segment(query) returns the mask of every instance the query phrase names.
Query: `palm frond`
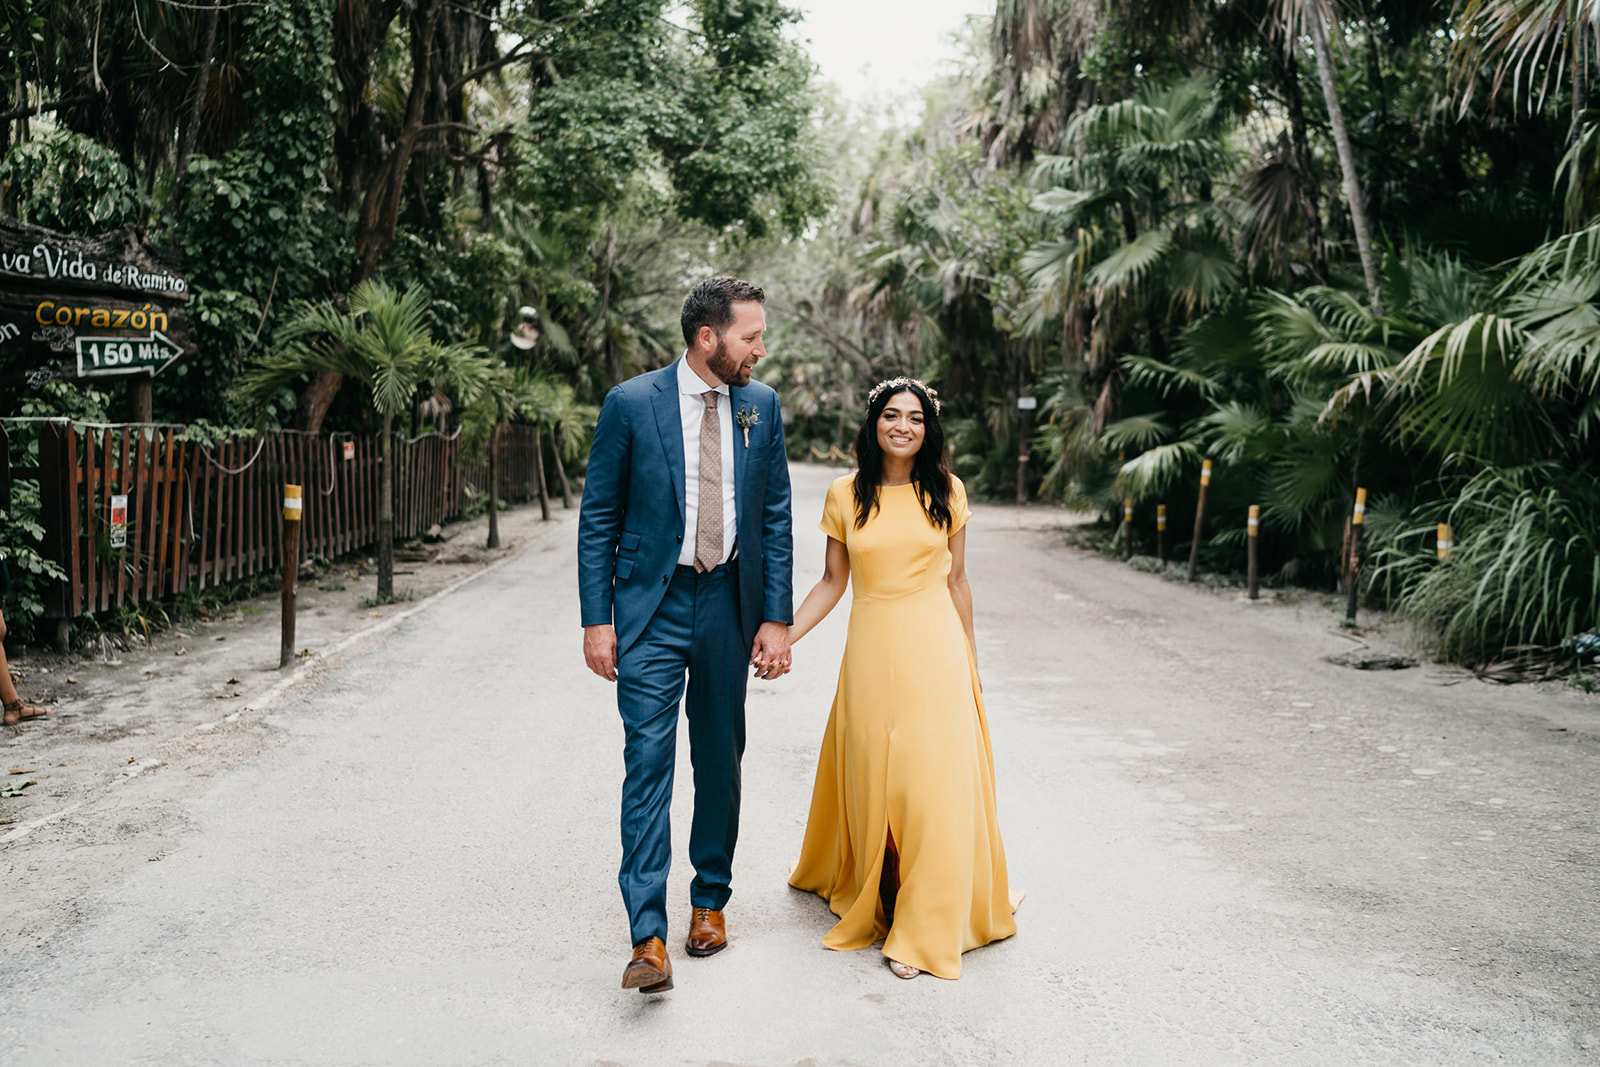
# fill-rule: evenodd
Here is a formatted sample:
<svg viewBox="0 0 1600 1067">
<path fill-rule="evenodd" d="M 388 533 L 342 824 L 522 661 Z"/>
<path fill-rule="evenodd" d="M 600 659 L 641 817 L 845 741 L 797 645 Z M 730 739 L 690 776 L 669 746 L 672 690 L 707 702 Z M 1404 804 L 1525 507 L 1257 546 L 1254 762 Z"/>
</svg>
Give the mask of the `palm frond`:
<svg viewBox="0 0 1600 1067">
<path fill-rule="evenodd" d="M 1124 418 L 1108 425 L 1101 432 L 1101 442 L 1108 449 L 1146 450 L 1159 443 L 1171 434 L 1171 428 L 1156 415 L 1137 415 Z"/>
<path fill-rule="evenodd" d="M 1116 491 L 1137 501 L 1152 499 L 1163 493 L 1199 466 L 1200 454 L 1196 445 L 1186 440 L 1156 446 L 1123 463 L 1114 482 Z"/>
<path fill-rule="evenodd" d="M 1089 271 L 1088 281 L 1101 290 L 1120 290 L 1140 287 L 1146 283 L 1172 249 L 1171 235 L 1163 229 L 1146 230 L 1131 241 L 1112 251 Z"/>
</svg>

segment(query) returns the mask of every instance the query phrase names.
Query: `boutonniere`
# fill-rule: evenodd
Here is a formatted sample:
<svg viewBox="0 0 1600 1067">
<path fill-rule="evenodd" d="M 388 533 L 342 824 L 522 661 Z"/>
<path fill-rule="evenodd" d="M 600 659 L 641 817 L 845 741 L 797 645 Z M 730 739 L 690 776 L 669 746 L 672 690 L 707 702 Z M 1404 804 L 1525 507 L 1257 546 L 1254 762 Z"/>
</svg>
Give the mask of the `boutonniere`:
<svg viewBox="0 0 1600 1067">
<path fill-rule="evenodd" d="M 748 405 L 743 405 L 736 414 L 737 425 L 743 430 L 744 446 L 748 449 L 750 431 L 751 427 L 759 424 L 760 420 L 759 412 Z"/>
</svg>

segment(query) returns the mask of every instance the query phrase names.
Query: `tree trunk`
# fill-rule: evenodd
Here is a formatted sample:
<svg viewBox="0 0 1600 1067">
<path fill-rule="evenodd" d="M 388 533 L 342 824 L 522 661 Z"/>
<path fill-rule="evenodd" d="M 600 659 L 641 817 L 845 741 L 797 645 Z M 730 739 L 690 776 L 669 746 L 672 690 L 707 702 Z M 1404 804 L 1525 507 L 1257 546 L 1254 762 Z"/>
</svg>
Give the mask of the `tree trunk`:
<svg viewBox="0 0 1600 1067">
<path fill-rule="evenodd" d="M 541 509 L 541 519 L 547 521 L 551 518 L 548 494 L 544 470 L 541 438 L 536 427 L 533 437 L 533 464 L 536 480 L 536 487 Z"/>
<path fill-rule="evenodd" d="M 1374 310 L 1382 312 L 1371 235 L 1350 141 L 1336 90 L 1327 28 L 1319 11 L 1314 8 L 1309 13 L 1308 20 L 1317 59 L 1318 72 L 1334 136 L 1359 255 L 1366 285 Z"/>
<path fill-rule="evenodd" d="M 1319 284 L 1325 284 L 1327 279 L 1326 250 L 1321 217 L 1317 205 L 1317 185 L 1312 167 L 1312 156 L 1309 148 L 1308 125 L 1304 107 L 1304 98 L 1299 81 L 1298 62 L 1291 52 L 1285 59 L 1281 68 L 1284 92 L 1288 105 L 1292 150 L 1294 154 L 1296 171 L 1304 184 L 1302 191 L 1307 227 L 1307 242 L 1312 273 Z"/>
<path fill-rule="evenodd" d="M 489 445 L 488 527 L 487 548 L 493 549 L 501 546 L 498 517 L 499 471 L 499 440 L 502 429 L 502 424 L 497 423 L 491 431 Z"/>
<path fill-rule="evenodd" d="M 616 350 L 612 343 L 609 327 L 609 306 L 613 266 L 617 233 L 617 226 L 613 223 L 609 226 L 602 286 L 600 320 L 604 353 L 612 384 L 623 381 L 623 373 L 620 351 Z"/>
<path fill-rule="evenodd" d="M 203 114 L 203 107 L 208 88 L 218 17 L 218 0 L 214 0 L 205 13 L 202 34 L 201 61 L 195 84 L 195 96 L 188 125 L 179 149 L 172 184 L 162 210 L 163 216 L 170 216 L 174 213 L 186 183 L 188 169 Z"/>
<path fill-rule="evenodd" d="M 562 436 L 561 429 L 558 424 L 552 428 L 552 455 L 556 472 L 560 483 L 563 504 L 563 508 L 570 510 L 573 505 L 572 494 L 570 484 L 564 469 L 564 463 L 562 457 Z"/>
<path fill-rule="evenodd" d="M 443 0 L 434 0 L 416 12 L 411 27 L 412 78 L 408 96 L 405 122 L 393 148 L 363 197 L 356 240 L 356 258 L 351 281 L 352 288 L 376 275 L 383 251 L 395 235 L 407 171 L 424 124 L 424 111 L 431 75 L 435 30 Z M 326 372 L 317 375 L 300 399 L 299 412 L 302 429 L 317 433 L 335 396 L 342 385 L 343 375 Z"/>
<path fill-rule="evenodd" d="M 443 0 L 434 0 L 417 12 L 412 21 L 411 32 L 412 77 L 407 100 L 406 118 L 393 150 L 364 196 L 356 242 L 356 262 L 351 286 L 375 276 L 382 252 L 395 235 L 405 181 L 411 159 L 422 132 L 425 106 L 430 84 L 435 32 Z"/>
<path fill-rule="evenodd" d="M 1569 29 L 1569 47 L 1571 54 L 1572 100 L 1572 113 L 1568 137 L 1568 145 L 1575 143 L 1581 133 L 1588 107 L 1587 98 L 1589 89 L 1587 65 L 1588 51 L 1588 28 L 1581 17 Z"/>
<path fill-rule="evenodd" d="M 143 424 L 153 423 L 153 376 L 141 374 L 133 377 L 129 380 L 129 393 L 132 412 L 132 422 Z"/>
<path fill-rule="evenodd" d="M 377 582 L 377 596 L 380 601 L 391 601 L 394 595 L 394 527 L 392 440 L 393 415 L 384 414 L 380 454 L 381 460 L 378 509 Z"/>
</svg>

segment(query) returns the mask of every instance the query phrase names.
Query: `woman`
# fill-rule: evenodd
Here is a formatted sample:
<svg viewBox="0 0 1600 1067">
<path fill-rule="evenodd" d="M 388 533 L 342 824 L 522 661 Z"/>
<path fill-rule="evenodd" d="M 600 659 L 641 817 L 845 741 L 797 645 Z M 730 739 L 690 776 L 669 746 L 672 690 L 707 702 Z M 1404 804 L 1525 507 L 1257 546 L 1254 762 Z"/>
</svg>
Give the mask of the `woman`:
<svg viewBox="0 0 1600 1067">
<path fill-rule="evenodd" d="M 836 480 L 829 489 L 821 527 L 828 537 L 824 576 L 797 610 L 790 641 L 798 641 L 831 612 L 853 577 L 855 585 L 847 643 L 832 711 L 825 731 L 802 853 L 789 884 L 822 895 L 840 920 L 822 942 L 831 949 L 858 949 L 884 937 L 883 952 L 896 976 L 910 979 L 924 971 L 945 979 L 959 978 L 961 953 L 1015 933 L 1003 847 L 996 820 L 992 756 L 976 661 L 971 596 L 964 566 L 965 527 L 970 514 L 961 482 L 948 471 L 936 393 L 914 378 L 895 378 L 874 387 L 856 444 L 859 471 Z"/>
<path fill-rule="evenodd" d="M 11 679 L 3 645 L 6 630 L 3 613 L 4 601 L 9 588 L 9 575 L 4 558 L 0 556 L 0 721 L 5 725 L 15 725 L 24 720 L 41 717 L 48 714 L 47 710 L 27 703 L 20 698 Z"/>
</svg>

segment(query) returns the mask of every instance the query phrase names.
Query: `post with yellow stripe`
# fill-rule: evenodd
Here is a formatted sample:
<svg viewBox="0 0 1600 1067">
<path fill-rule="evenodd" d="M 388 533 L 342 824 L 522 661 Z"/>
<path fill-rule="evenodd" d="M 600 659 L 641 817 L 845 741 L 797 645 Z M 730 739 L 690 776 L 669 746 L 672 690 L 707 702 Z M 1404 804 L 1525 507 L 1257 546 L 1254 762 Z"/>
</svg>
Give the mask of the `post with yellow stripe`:
<svg viewBox="0 0 1600 1067">
<path fill-rule="evenodd" d="M 1437 527 L 1437 555 L 1440 562 L 1448 561 L 1451 557 L 1453 550 L 1453 531 L 1451 525 L 1441 522 Z"/>
<path fill-rule="evenodd" d="M 1132 498 L 1125 498 L 1124 505 L 1123 538 L 1123 559 L 1131 559 L 1132 553 L 1132 537 L 1133 503 Z"/>
<path fill-rule="evenodd" d="M 1185 580 L 1193 582 L 1196 576 L 1207 492 L 1211 480 L 1212 462 L 1208 459 L 1203 461 L 1199 494 L 1197 504 L 1193 537 Z"/>
<path fill-rule="evenodd" d="M 302 491 L 300 485 L 284 484 L 283 512 L 284 526 L 282 583 L 281 588 L 282 620 L 279 670 L 289 666 L 294 659 L 298 565 L 302 511 Z"/>
<path fill-rule="evenodd" d="M 1249 599 L 1254 600 L 1259 599 L 1258 566 L 1258 532 L 1260 507 L 1252 504 L 1249 508 L 1247 534 L 1248 553 L 1247 558 L 1247 582 Z"/>
<path fill-rule="evenodd" d="M 1347 594 L 1347 610 L 1344 626 L 1355 627 L 1357 619 L 1357 607 L 1360 578 L 1360 556 L 1367 492 L 1365 488 L 1357 488 L 1355 502 L 1351 520 L 1350 573 Z"/>
<path fill-rule="evenodd" d="M 1157 506 L 1157 558 L 1163 565 L 1166 561 L 1165 551 L 1166 543 L 1167 515 L 1166 505 L 1161 504 Z"/>
</svg>

